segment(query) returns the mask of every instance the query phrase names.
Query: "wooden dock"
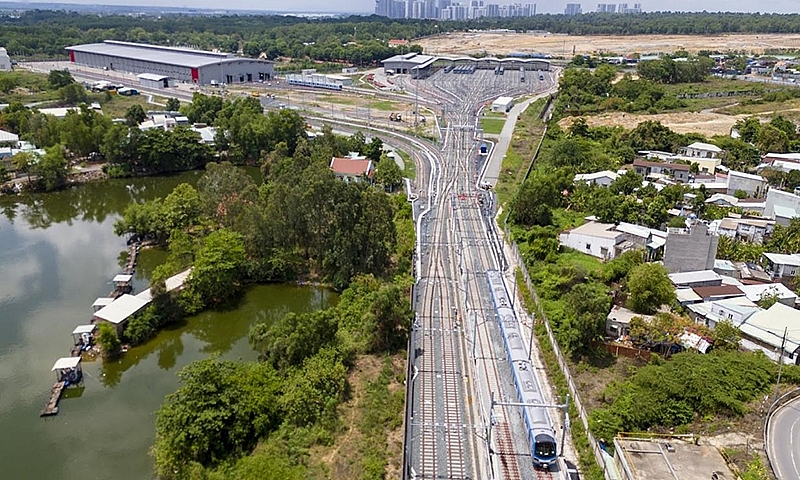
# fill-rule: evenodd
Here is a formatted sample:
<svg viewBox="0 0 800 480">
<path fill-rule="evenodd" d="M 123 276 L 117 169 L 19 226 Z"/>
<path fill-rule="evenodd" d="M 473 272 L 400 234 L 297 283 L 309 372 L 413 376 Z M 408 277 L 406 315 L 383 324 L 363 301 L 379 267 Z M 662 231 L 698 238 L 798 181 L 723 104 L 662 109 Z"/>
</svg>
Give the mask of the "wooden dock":
<svg viewBox="0 0 800 480">
<path fill-rule="evenodd" d="M 124 273 L 129 275 L 132 274 L 135 270 L 136 263 L 140 245 L 139 243 L 132 243 L 128 248 L 128 260 L 126 265 L 124 269 Z"/>
<path fill-rule="evenodd" d="M 50 397 L 44 409 L 41 411 L 40 416 L 41 417 L 56 415 L 58 412 L 58 404 L 66 384 L 64 381 L 57 381 L 53 386 L 51 390 Z"/>
</svg>

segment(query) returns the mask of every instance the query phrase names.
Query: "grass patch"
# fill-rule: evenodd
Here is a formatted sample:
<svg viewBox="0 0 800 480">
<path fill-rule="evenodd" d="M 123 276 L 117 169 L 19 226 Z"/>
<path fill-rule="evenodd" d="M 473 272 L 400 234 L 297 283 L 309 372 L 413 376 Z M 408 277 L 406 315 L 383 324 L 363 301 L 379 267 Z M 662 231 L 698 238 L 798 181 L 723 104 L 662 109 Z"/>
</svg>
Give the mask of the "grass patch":
<svg viewBox="0 0 800 480">
<path fill-rule="evenodd" d="M 544 131 L 545 125 L 538 117 L 546 103 L 546 99 L 540 99 L 530 105 L 518 118 L 506 155 L 503 160 L 497 184 L 495 188 L 500 205 L 504 205 L 513 197 L 522 181 L 530 161 Z"/>
<path fill-rule="evenodd" d="M 347 105 L 356 105 L 356 100 L 349 98 L 345 98 L 328 94 L 326 95 L 319 95 L 320 100 L 325 102 L 332 103 Z"/>
<path fill-rule="evenodd" d="M 318 469 L 326 471 L 325 477 L 334 480 L 399 478 L 402 453 L 402 432 L 404 397 L 405 391 L 403 384 L 405 356 L 402 352 L 392 357 L 365 356 L 358 359 L 349 379 L 351 390 L 351 399 L 340 408 L 341 431 L 330 445 L 314 447 L 310 456 L 320 462 Z"/>
<path fill-rule="evenodd" d="M 400 150 L 396 150 L 402 159 L 404 164 L 403 177 L 408 178 L 412 180 L 416 180 L 416 164 L 408 153 Z"/>
<path fill-rule="evenodd" d="M 488 117 L 485 116 L 481 118 L 481 126 L 486 134 L 494 134 L 499 135 L 502 130 L 506 120 L 504 118 Z"/>
<path fill-rule="evenodd" d="M 600 480 L 604 478 L 603 471 L 596 461 L 578 413 L 574 402 L 570 402 L 571 434 L 573 444 L 577 452 L 580 466 L 584 478 L 588 480 Z M 558 366 L 557 360 L 552 346 L 549 341 L 544 325 L 539 320 L 534 329 L 539 345 L 539 354 L 544 364 L 547 376 L 555 388 L 557 396 L 563 399 L 569 392 L 566 379 Z M 518 288 L 523 299 L 524 304 L 529 313 L 535 313 L 537 318 L 541 318 L 541 311 L 536 306 L 531 293 L 528 288 L 521 272 L 518 268 L 516 274 Z"/>
<path fill-rule="evenodd" d="M 125 96 L 116 95 L 112 95 L 109 101 L 101 100 L 100 102 L 102 106 L 103 112 L 106 116 L 113 118 L 124 118 L 127 109 L 134 105 L 141 105 L 145 111 L 158 108 L 156 105 L 148 104 L 146 95 Z M 98 101 L 94 100 L 90 99 L 90 101 Z"/>
<path fill-rule="evenodd" d="M 720 113 L 732 115 L 751 115 L 760 114 L 768 112 L 778 112 L 800 108 L 800 99 L 794 99 L 790 100 L 760 103 L 743 102 L 737 105 L 730 106 L 716 111 Z"/>
<path fill-rule="evenodd" d="M 400 109 L 396 103 L 388 100 L 378 101 L 372 102 L 368 105 L 373 109 L 385 111 L 395 111 Z"/>
</svg>

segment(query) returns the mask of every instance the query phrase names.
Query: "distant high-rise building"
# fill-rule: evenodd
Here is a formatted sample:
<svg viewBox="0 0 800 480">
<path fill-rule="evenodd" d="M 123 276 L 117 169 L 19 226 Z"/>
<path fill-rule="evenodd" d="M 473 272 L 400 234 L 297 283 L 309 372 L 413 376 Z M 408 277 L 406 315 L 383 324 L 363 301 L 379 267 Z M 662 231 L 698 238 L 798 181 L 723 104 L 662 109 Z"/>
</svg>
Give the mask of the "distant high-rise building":
<svg viewBox="0 0 800 480">
<path fill-rule="evenodd" d="M 577 15 L 582 13 L 582 9 L 581 4 L 573 3 L 567 3 L 566 6 L 564 13 L 569 16 L 573 15 Z"/>
<path fill-rule="evenodd" d="M 392 18 L 436 19 L 451 20 L 463 20 L 487 17 L 526 17 L 536 15 L 536 4 L 532 3 L 497 4 L 489 3 L 485 0 L 461 0 L 457 1 L 447 0 L 375 0 L 375 14 Z"/>
<path fill-rule="evenodd" d="M 595 10 L 599 13 L 615 13 L 617 5 L 615 4 L 602 4 L 602 3 L 597 5 L 597 10 Z"/>
</svg>

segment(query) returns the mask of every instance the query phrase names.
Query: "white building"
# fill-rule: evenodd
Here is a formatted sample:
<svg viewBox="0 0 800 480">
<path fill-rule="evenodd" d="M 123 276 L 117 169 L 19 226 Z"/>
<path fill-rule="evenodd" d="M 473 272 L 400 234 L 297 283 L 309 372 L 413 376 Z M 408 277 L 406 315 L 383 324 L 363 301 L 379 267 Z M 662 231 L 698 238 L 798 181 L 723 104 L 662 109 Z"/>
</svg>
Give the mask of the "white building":
<svg viewBox="0 0 800 480">
<path fill-rule="evenodd" d="M 766 190 L 768 184 L 767 180 L 759 175 L 755 175 L 742 172 L 730 171 L 728 174 L 728 178 L 727 195 L 734 195 L 736 191 L 740 190 L 746 192 L 749 197 L 758 197 L 763 195 Z"/>
<path fill-rule="evenodd" d="M 583 174 L 576 174 L 574 178 L 574 183 L 578 183 L 582 182 L 588 184 L 593 184 L 605 187 L 608 187 L 613 181 L 617 179 L 619 175 L 615 172 L 605 170 L 605 171 Z"/>
<path fill-rule="evenodd" d="M 791 219 L 800 216 L 800 196 L 773 188 L 768 191 L 764 211 L 764 216 L 775 219 L 777 223 L 784 226 L 788 226 Z"/>
<path fill-rule="evenodd" d="M 497 112 L 508 113 L 512 108 L 515 100 L 511 97 L 501 96 L 494 101 L 491 106 L 491 112 Z"/>
<path fill-rule="evenodd" d="M 698 271 L 691 271 L 669 274 L 669 278 L 676 287 L 681 288 L 688 288 L 714 286 L 718 286 L 722 285 L 722 277 L 712 270 L 702 270 Z"/>
<path fill-rule="evenodd" d="M 700 142 L 695 142 L 686 147 L 683 148 L 681 153 L 688 157 L 705 158 L 709 159 L 718 158 L 722 152 L 722 149 L 712 144 Z"/>
<path fill-rule="evenodd" d="M 727 321 L 738 327 L 760 309 L 756 304 L 745 297 L 736 297 L 720 300 L 686 305 L 690 317 L 697 323 L 703 324 L 713 329 L 719 321 Z"/>
<path fill-rule="evenodd" d="M 778 302 L 766 310 L 761 309 L 750 316 L 739 327 L 744 339 L 750 340 L 760 346 L 775 352 L 780 352 L 783 347 L 784 356 L 797 360 L 797 354 L 800 347 L 800 331 L 797 327 L 800 323 L 800 311 Z M 783 341 L 784 333 L 786 337 L 785 344 Z"/>
<path fill-rule="evenodd" d="M 615 225 L 596 222 L 590 222 L 560 234 L 559 239 L 560 244 L 586 254 L 605 260 L 609 260 L 614 258 L 616 254 L 615 246 L 624 240 L 624 233 L 615 230 Z"/>
<path fill-rule="evenodd" d="M 779 283 L 771 283 L 769 284 L 761 284 L 743 285 L 738 288 L 745 293 L 746 298 L 755 303 L 772 296 L 776 297 L 777 301 L 793 308 L 797 300 L 797 295 L 783 284 Z"/>
<path fill-rule="evenodd" d="M 0 47 L 0 71 L 8 71 L 12 70 L 11 60 L 5 48 Z"/>
<path fill-rule="evenodd" d="M 791 254 L 791 255 L 775 253 L 764 253 L 763 255 L 768 261 L 767 271 L 772 277 L 777 279 L 782 278 L 792 278 L 796 276 L 800 270 L 800 254 Z"/>
</svg>

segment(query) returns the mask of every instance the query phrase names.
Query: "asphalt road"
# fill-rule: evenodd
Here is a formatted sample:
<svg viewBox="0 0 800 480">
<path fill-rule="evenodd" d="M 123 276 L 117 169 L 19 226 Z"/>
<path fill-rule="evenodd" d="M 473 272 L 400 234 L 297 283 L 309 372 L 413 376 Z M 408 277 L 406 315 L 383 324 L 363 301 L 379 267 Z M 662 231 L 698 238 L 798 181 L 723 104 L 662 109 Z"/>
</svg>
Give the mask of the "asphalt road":
<svg viewBox="0 0 800 480">
<path fill-rule="evenodd" d="M 778 480 L 800 480 L 800 398 L 796 398 L 784 405 L 774 412 L 770 421 L 767 436 L 768 447 L 773 468 Z"/>
</svg>

